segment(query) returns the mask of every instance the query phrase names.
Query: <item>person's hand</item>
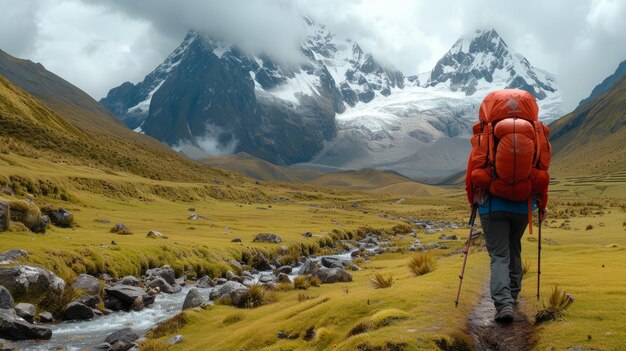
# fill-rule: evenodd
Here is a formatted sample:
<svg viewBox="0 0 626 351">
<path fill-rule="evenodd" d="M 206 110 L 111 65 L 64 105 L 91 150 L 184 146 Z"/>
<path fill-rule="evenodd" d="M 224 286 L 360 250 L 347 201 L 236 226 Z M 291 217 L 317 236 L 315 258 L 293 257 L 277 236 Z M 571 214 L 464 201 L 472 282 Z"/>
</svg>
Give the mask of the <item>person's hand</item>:
<svg viewBox="0 0 626 351">
<path fill-rule="evenodd" d="M 544 209 L 539 209 L 539 218 L 541 222 L 544 222 L 547 217 L 548 212 L 548 208 L 547 207 Z"/>
</svg>

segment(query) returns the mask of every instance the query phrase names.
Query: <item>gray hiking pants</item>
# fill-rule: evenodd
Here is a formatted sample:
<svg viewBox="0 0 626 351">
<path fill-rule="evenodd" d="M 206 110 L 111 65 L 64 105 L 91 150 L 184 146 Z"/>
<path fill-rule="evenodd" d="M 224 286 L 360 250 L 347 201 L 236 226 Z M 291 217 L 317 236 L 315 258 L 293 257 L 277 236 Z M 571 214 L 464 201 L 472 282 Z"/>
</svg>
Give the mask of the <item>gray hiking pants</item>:
<svg viewBox="0 0 626 351">
<path fill-rule="evenodd" d="M 508 212 L 491 212 L 491 215 L 481 215 L 481 222 L 488 250 L 491 260 L 491 267 L 490 290 L 495 306 L 498 311 L 506 305 L 514 305 L 521 288 L 522 272 L 521 249 L 521 238 L 525 230 L 528 223 L 527 215 Z"/>
</svg>

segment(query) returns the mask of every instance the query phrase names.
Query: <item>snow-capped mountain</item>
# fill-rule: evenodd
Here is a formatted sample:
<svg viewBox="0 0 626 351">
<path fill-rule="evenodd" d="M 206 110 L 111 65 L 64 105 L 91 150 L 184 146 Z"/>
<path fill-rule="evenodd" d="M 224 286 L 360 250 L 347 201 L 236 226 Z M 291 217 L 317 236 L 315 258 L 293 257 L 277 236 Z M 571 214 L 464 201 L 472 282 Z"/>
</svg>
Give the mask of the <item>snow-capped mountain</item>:
<svg viewBox="0 0 626 351">
<path fill-rule="evenodd" d="M 305 166 L 318 168 L 353 169 L 368 167 L 394 170 L 415 179 L 434 182 L 464 169 L 469 151 L 469 139 L 472 125 L 477 119 L 478 109 L 483 98 L 494 89 L 517 88 L 530 91 L 537 97 L 540 108 L 540 119 L 548 123 L 561 115 L 561 100 L 553 75 L 535 68 L 521 55 L 514 52 L 494 30 L 474 32 L 471 36 L 461 37 L 436 65 L 431 72 L 420 74 L 418 79 L 406 77 L 404 88 L 393 89 L 390 95 L 377 97 L 366 104 L 360 103 L 336 115 L 338 134 L 332 141 L 325 144 L 324 150 Z"/>
<path fill-rule="evenodd" d="M 494 30 L 480 31 L 460 38 L 429 73 L 406 77 L 401 72 L 380 64 L 354 41 L 337 39 L 326 27 L 304 18 L 308 34 L 301 46 L 303 61 L 298 64 L 282 64 L 269 53 L 252 55 L 242 51 L 235 45 L 191 30 L 181 45 L 139 84 L 125 83 L 111 91 L 101 102 L 131 128 L 154 137 L 195 158 L 242 151 L 278 164 L 297 164 L 324 169 L 355 169 L 370 167 L 395 170 L 413 178 L 434 181 L 464 168 L 469 148 L 470 125 L 476 120 L 479 104 L 489 91 L 506 88 L 519 88 L 531 91 L 538 98 L 541 119 L 548 122 L 560 115 L 560 97 L 554 76 L 534 67 L 521 55 L 510 49 Z"/>
<path fill-rule="evenodd" d="M 160 65 L 139 84 L 125 83 L 111 90 L 101 103 L 136 131 L 148 134 L 194 157 L 243 151 L 278 164 L 288 164 L 307 161 L 322 150 L 324 142 L 332 140 L 336 134 L 335 115 L 360 102 L 367 102 L 377 97 L 391 94 L 391 90 L 403 86 L 404 78 L 401 72 L 384 68 L 354 42 L 337 40 L 324 26 L 305 19 L 309 35 L 301 47 L 304 63 L 296 65 L 282 64 L 272 58 L 270 54 L 252 55 L 243 52 L 234 45 L 191 30 L 181 45 Z"/>
</svg>

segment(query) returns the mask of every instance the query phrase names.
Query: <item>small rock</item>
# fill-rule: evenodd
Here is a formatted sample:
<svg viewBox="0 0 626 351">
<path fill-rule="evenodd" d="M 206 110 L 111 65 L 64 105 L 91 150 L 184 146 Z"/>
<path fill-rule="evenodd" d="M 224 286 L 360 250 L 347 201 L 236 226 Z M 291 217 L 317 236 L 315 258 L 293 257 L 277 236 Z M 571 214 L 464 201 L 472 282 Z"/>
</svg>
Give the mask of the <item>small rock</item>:
<svg viewBox="0 0 626 351">
<path fill-rule="evenodd" d="M 28 255 L 27 251 L 20 249 L 13 249 L 0 253 L 0 265 L 3 265 L 17 263 L 21 259 L 27 259 Z"/>
<path fill-rule="evenodd" d="M 299 275 L 305 275 L 312 274 L 317 268 L 317 264 L 310 259 L 307 258 L 298 272 Z"/>
<path fill-rule="evenodd" d="M 161 292 L 169 294 L 177 293 L 181 291 L 181 286 L 177 284 L 171 285 L 162 278 L 160 277 L 151 281 L 148 285 L 149 287 L 154 288 L 158 287 Z"/>
<path fill-rule="evenodd" d="M 73 302 L 78 302 L 83 304 L 91 308 L 97 308 L 98 305 L 102 302 L 99 296 L 93 295 L 82 295 L 74 300 Z"/>
<path fill-rule="evenodd" d="M 95 277 L 88 274 L 80 274 L 76 279 L 72 285 L 75 290 L 81 290 L 86 292 L 92 295 L 96 295 L 99 294 L 100 288 L 100 284 L 99 280 Z"/>
<path fill-rule="evenodd" d="M 213 287 L 215 286 L 215 282 L 209 277 L 205 275 L 205 276 L 198 280 L 197 285 L 198 288 L 206 288 Z"/>
<path fill-rule="evenodd" d="M 79 302 L 71 302 L 65 306 L 64 316 L 63 314 L 65 320 L 81 320 L 90 319 L 94 317 L 94 312 L 92 308 L 83 304 Z"/>
<path fill-rule="evenodd" d="M 44 311 L 42 312 L 41 312 L 37 315 L 40 323 L 48 323 L 53 322 L 54 319 L 52 314 L 50 312 Z"/>
<path fill-rule="evenodd" d="M 259 277 L 259 282 L 263 284 L 271 283 L 275 282 L 275 276 L 272 274 L 266 274 L 268 275 L 263 275 Z"/>
<path fill-rule="evenodd" d="M 215 282 L 216 285 L 222 285 L 229 281 L 228 280 L 224 278 L 218 278 Z"/>
<path fill-rule="evenodd" d="M 282 240 L 279 235 L 278 235 L 274 233 L 260 233 L 255 236 L 253 242 L 272 243 L 278 243 L 282 242 Z"/>
<path fill-rule="evenodd" d="M 322 283 L 326 284 L 340 282 L 348 282 L 352 281 L 352 275 L 346 271 L 342 269 L 338 268 L 331 268 L 321 267 L 313 274 L 320 279 Z"/>
<path fill-rule="evenodd" d="M 142 289 L 138 287 L 118 284 L 118 285 L 112 287 L 108 287 L 104 289 L 104 290 L 107 295 L 115 298 L 125 305 L 127 308 L 132 306 L 135 301 L 138 297 L 142 298 L 143 296 L 147 296 L 146 292 Z"/>
<path fill-rule="evenodd" d="M 155 230 L 150 230 L 146 236 L 147 238 L 160 239 L 167 239 L 167 236 L 160 232 Z"/>
<path fill-rule="evenodd" d="M 195 214 L 191 214 L 187 219 L 190 220 L 208 220 L 208 218 L 204 216 L 200 215 L 193 213 Z"/>
<path fill-rule="evenodd" d="M 138 286 L 142 285 L 141 284 L 141 282 L 137 277 L 133 276 L 126 276 L 122 278 L 116 283 L 123 285 Z"/>
<path fill-rule="evenodd" d="M 284 265 L 286 266 L 282 266 L 277 269 L 276 268 L 276 273 L 281 274 L 279 273 L 283 273 L 288 274 L 292 272 L 292 267 L 289 265 Z"/>
<path fill-rule="evenodd" d="M 185 298 L 182 309 L 184 310 L 190 308 L 202 306 L 205 302 L 205 301 L 201 294 L 196 288 L 191 288 L 193 289 L 190 289 Z"/>
<path fill-rule="evenodd" d="M 17 315 L 30 323 L 33 323 L 33 321 L 35 314 L 35 306 L 31 304 L 27 303 L 18 303 L 14 308 Z"/>
<path fill-rule="evenodd" d="M 193 212 L 197 211 L 196 210 L 195 207 L 190 207 L 189 206 L 188 211 Z"/>
<path fill-rule="evenodd" d="M 111 228 L 110 232 L 122 235 L 128 235 L 133 234 L 131 230 L 124 224 L 117 224 L 112 228 Z"/>
<path fill-rule="evenodd" d="M 14 301 L 11 294 L 8 289 L 7 289 L 3 286 L 0 285 L 0 309 L 12 309 L 14 306 Z"/>
<path fill-rule="evenodd" d="M 243 307 L 246 303 L 246 299 L 248 298 L 248 294 L 249 290 L 248 288 L 244 286 L 243 288 L 237 288 L 230 292 L 229 296 L 234 306 Z"/>
<path fill-rule="evenodd" d="M 353 202 L 351 205 L 352 208 L 357 208 L 359 207 L 359 203 L 357 202 Z"/>
<path fill-rule="evenodd" d="M 113 345 L 118 342 L 123 342 L 127 344 L 130 344 L 139 339 L 139 335 L 136 334 L 132 329 L 127 327 L 116 331 L 109 335 L 105 338 L 104 342 Z"/>
<path fill-rule="evenodd" d="M 228 281 L 222 285 L 216 290 L 215 289 L 216 294 L 211 294 L 211 296 L 222 297 L 230 295 L 231 292 L 237 289 L 246 289 L 246 288 L 243 284 L 236 282 L 232 281 Z"/>
<path fill-rule="evenodd" d="M 107 224 L 111 222 L 110 220 L 105 218 L 100 218 L 102 219 L 95 219 L 95 222 L 104 223 L 102 224 Z"/>
<path fill-rule="evenodd" d="M 236 242 L 240 243 L 243 241 L 239 238 L 235 238 L 230 241 L 232 242 Z"/>
<path fill-rule="evenodd" d="M 165 342 L 168 346 L 169 345 L 179 344 L 183 342 L 183 335 L 176 335 L 172 337 Z"/>
<path fill-rule="evenodd" d="M 131 310 L 136 311 L 141 311 L 145 306 L 143 297 L 137 297 L 133 302 L 130 308 Z"/>
<path fill-rule="evenodd" d="M 146 275 L 148 279 L 151 279 L 159 277 L 163 278 L 167 283 L 171 285 L 175 285 L 176 284 L 176 280 L 175 271 L 167 265 L 160 268 L 155 268 L 146 270 Z"/>
<path fill-rule="evenodd" d="M 321 262 L 322 266 L 329 268 L 338 268 L 342 269 L 344 267 L 343 260 L 333 257 L 322 257 Z"/>
<path fill-rule="evenodd" d="M 100 350 L 110 350 L 112 345 L 108 343 L 104 342 L 95 347 L 95 349 Z"/>
<path fill-rule="evenodd" d="M 313 233 L 309 231 L 304 233 L 303 232 L 302 236 L 307 238 L 311 238 L 313 235 Z"/>
</svg>

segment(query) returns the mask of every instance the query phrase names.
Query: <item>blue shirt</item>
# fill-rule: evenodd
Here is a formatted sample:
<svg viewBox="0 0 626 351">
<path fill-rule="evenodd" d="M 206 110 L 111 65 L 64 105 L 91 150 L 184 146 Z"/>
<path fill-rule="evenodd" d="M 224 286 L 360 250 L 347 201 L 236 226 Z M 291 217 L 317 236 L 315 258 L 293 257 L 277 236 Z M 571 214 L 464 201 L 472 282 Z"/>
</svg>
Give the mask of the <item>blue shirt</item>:
<svg viewBox="0 0 626 351">
<path fill-rule="evenodd" d="M 513 201 L 498 197 L 490 196 L 484 203 L 479 206 L 478 213 L 481 215 L 487 215 L 489 211 L 494 212 L 507 212 L 521 214 L 528 214 L 528 200 L 520 201 Z M 533 198 L 532 203 L 532 209 L 533 211 L 537 209 L 536 202 Z M 491 209 L 490 206 L 490 201 L 491 203 Z"/>
</svg>

